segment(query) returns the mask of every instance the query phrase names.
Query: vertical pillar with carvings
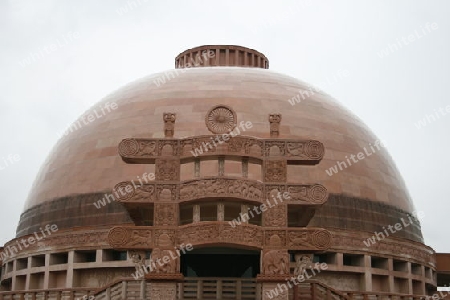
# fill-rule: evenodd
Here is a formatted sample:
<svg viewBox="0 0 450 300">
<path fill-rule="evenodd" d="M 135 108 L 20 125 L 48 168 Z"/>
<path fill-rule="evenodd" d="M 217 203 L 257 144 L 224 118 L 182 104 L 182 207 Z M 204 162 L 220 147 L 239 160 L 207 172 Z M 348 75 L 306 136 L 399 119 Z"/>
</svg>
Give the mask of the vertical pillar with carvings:
<svg viewBox="0 0 450 300">
<path fill-rule="evenodd" d="M 200 206 L 201 205 L 197 204 L 193 206 L 193 223 L 197 223 L 200 222 L 201 219 L 199 218 L 201 217 L 200 214 Z"/>
<path fill-rule="evenodd" d="M 280 300 L 288 300 L 289 290 L 291 288 L 286 281 L 286 279 L 291 277 L 289 264 L 290 264 L 289 254 L 286 249 L 282 249 L 278 239 L 274 238 L 268 249 L 262 250 L 261 271 L 262 274 L 258 275 L 257 280 L 262 283 L 262 299 L 265 300 L 273 299 Z"/>
<path fill-rule="evenodd" d="M 164 134 L 166 138 L 172 138 L 174 135 L 174 129 L 176 118 L 176 114 L 174 113 L 163 113 L 164 127 Z"/>
<path fill-rule="evenodd" d="M 217 211 L 217 221 L 224 221 L 225 217 L 225 211 L 224 204 L 225 203 L 221 202 L 219 204 L 218 202 Z"/>
<path fill-rule="evenodd" d="M 221 155 L 218 159 L 219 168 L 218 169 L 218 176 L 224 176 L 225 166 L 225 158 L 222 156 Z"/>
<path fill-rule="evenodd" d="M 279 137 L 280 130 L 280 126 L 282 115 L 278 113 L 279 114 L 271 114 L 269 115 L 270 129 L 270 137 L 274 138 L 275 137 Z"/>
<path fill-rule="evenodd" d="M 199 178 L 200 176 L 200 158 L 199 160 L 198 158 L 194 160 L 194 176 L 195 178 Z"/>
<path fill-rule="evenodd" d="M 244 157 L 242 160 L 242 175 L 244 178 L 248 178 L 248 161 L 249 163 L 248 157 Z"/>
</svg>

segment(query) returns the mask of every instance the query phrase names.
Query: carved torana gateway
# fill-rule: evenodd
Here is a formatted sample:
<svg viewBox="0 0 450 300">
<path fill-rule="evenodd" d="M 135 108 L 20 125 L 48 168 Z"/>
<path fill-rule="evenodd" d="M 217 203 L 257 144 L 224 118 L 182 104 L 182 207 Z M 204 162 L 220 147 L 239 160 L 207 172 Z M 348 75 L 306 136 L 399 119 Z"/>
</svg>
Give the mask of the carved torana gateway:
<svg viewBox="0 0 450 300">
<path fill-rule="evenodd" d="M 310 252 L 326 250 L 331 244 L 332 237 L 330 232 L 324 229 L 308 227 L 288 228 L 288 207 L 300 206 L 313 211 L 327 201 L 328 193 L 325 187 L 316 183 L 289 183 L 287 168 L 289 164 L 316 165 L 323 158 L 325 150 L 321 142 L 313 140 L 278 139 L 281 114 L 269 114 L 271 138 L 265 139 L 248 136 L 229 136 L 236 126 L 237 120 L 235 111 L 230 107 L 219 105 L 209 110 L 205 117 L 207 127 L 211 131 L 224 137 L 216 146 L 194 157 L 192 153 L 204 143 L 208 143 L 218 136 L 197 136 L 179 139 L 173 138 L 174 132 L 175 113 L 163 113 L 165 138 L 160 139 L 138 138 L 128 138 L 121 141 L 117 149 L 124 162 L 132 164 L 155 164 L 155 182 L 137 185 L 133 182 L 120 182 L 113 188 L 119 201 L 129 212 L 136 224 L 143 224 L 142 216 L 133 212 L 140 209 L 144 210 L 150 207 L 153 211 L 153 219 L 152 226 L 122 226 L 111 229 L 108 238 L 110 245 L 115 249 L 138 250 L 152 250 L 152 258 L 161 257 L 181 245 L 191 244 L 195 247 L 218 246 L 223 245 L 244 247 L 261 250 L 261 272 L 257 278 L 262 282 L 283 282 L 290 274 L 288 250 L 298 250 Z M 262 222 L 259 226 L 246 222 L 236 227 L 224 220 L 224 203 L 240 201 L 248 208 L 254 205 L 255 211 L 243 211 L 244 214 L 262 214 Z M 199 205 L 194 205 L 192 224 L 180 225 L 180 206 L 204 200 L 219 200 L 217 221 L 201 221 Z M 195 159 L 197 166 L 204 160 L 216 160 L 220 168 L 217 176 L 200 177 L 185 181 L 180 180 L 181 166 Z M 250 160 L 262 168 L 262 181 L 249 180 L 244 171 L 239 177 L 230 177 L 221 172 L 220 163 L 225 164 L 229 161 L 241 161 L 243 171 Z M 179 260 L 171 260 L 171 265 L 156 272 L 151 272 L 145 277 L 153 282 L 181 279 Z M 313 214 L 310 214 L 304 222 L 308 223 Z M 239 218 L 242 214 L 234 216 Z"/>
</svg>

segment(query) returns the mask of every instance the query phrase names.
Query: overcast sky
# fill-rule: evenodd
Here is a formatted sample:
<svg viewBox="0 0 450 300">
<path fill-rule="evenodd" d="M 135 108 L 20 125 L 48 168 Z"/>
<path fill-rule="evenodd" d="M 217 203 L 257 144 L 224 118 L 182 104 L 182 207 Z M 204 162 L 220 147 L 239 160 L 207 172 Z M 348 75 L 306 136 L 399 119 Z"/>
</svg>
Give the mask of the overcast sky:
<svg viewBox="0 0 450 300">
<path fill-rule="evenodd" d="M 205 44 L 236 44 L 256 49 L 269 57 L 271 69 L 303 80 L 321 88 L 359 116 L 386 144 L 408 186 L 417 210 L 425 212 L 422 225 L 425 242 L 439 252 L 450 252 L 450 240 L 446 234 L 450 217 L 450 166 L 449 143 L 450 112 L 450 1 L 375 0 L 333 1 L 302 0 L 288 1 L 198 1 L 110 0 L 106 1 L 20 0 L 0 0 L 0 169 L 0 245 L 13 238 L 24 203 L 39 168 L 61 133 L 80 115 L 103 97 L 125 84 L 146 75 L 173 68 L 175 56 L 186 49 Z M 4 160 L 10 155 L 21 159 L 6 167 Z M 344 71 L 351 75 L 337 81 L 333 78 Z M 425 119 L 427 114 L 439 115 L 439 120 Z"/>
</svg>

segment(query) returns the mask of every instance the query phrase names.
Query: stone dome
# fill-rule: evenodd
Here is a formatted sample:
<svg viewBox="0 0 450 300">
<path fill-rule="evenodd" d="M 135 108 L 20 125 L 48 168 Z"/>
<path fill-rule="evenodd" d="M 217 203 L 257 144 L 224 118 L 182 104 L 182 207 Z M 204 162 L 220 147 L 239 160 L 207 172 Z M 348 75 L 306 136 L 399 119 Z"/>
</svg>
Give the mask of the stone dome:
<svg viewBox="0 0 450 300">
<path fill-rule="evenodd" d="M 380 228 L 380 224 L 391 224 L 413 212 L 414 207 L 403 180 L 392 159 L 384 148 L 330 176 L 330 168 L 336 167 L 338 161 L 345 161 L 365 149 L 371 152 L 377 142 L 377 138 L 362 121 L 329 96 L 292 77 L 268 70 L 268 60 L 263 56 L 264 66 L 252 67 L 237 64 L 238 58 L 229 64 L 169 70 L 142 78 L 123 87 L 106 97 L 86 113 L 96 115 L 91 122 L 87 114 L 77 120 L 66 135 L 61 138 L 48 157 L 36 178 L 27 200 L 17 231 L 17 237 L 31 233 L 44 224 L 57 223 L 60 229 L 80 227 L 109 227 L 113 225 L 134 224 L 128 213 L 119 203 L 112 203 L 103 209 L 98 209 L 92 204 L 111 191 L 117 183 L 134 179 L 146 172 L 151 173 L 155 171 L 153 165 L 139 164 L 126 164 L 118 153 L 118 144 L 125 138 L 164 138 L 163 112 L 177 113 L 173 137 L 178 138 L 211 134 L 205 123 L 205 116 L 213 106 L 224 105 L 234 110 L 238 122 L 242 121 L 251 122 L 253 126 L 242 135 L 263 138 L 270 138 L 269 114 L 282 114 L 278 138 L 306 140 L 310 139 L 322 142 L 325 148 L 324 158 L 315 166 L 295 165 L 288 169 L 288 181 L 299 183 L 319 183 L 328 189 L 329 196 L 328 201 L 312 218 L 310 225 L 328 228 L 351 229 L 373 232 Z M 417 225 L 399 233 L 400 237 L 422 242 L 421 232 Z M 289 100 L 305 95 L 308 90 L 308 95 L 292 105 Z"/>
</svg>

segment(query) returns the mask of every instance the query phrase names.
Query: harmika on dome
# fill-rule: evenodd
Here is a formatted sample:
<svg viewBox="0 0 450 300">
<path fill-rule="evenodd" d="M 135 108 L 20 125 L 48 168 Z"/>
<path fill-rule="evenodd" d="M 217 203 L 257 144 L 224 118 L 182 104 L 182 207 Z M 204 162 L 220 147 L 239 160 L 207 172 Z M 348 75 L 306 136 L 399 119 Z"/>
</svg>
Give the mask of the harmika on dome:
<svg viewBox="0 0 450 300">
<path fill-rule="evenodd" d="M 419 223 L 410 196 L 394 163 L 380 142 L 360 120 L 328 96 L 289 76 L 269 71 L 269 61 L 262 53 L 240 46 L 209 45 L 186 50 L 175 58 L 176 69 L 142 78 L 109 95 L 95 107 L 113 107 L 106 113 L 84 125 L 83 116 L 66 132 L 50 154 L 36 178 L 18 225 L 16 238 L 1 248 L 2 270 L 0 300 L 28 299 L 340 299 L 419 298 L 436 290 L 439 255 L 424 244 Z M 58 229 L 38 240 L 34 237 L 49 228 Z M 296 95 L 301 95 L 301 101 L 289 102 Z"/>
</svg>

